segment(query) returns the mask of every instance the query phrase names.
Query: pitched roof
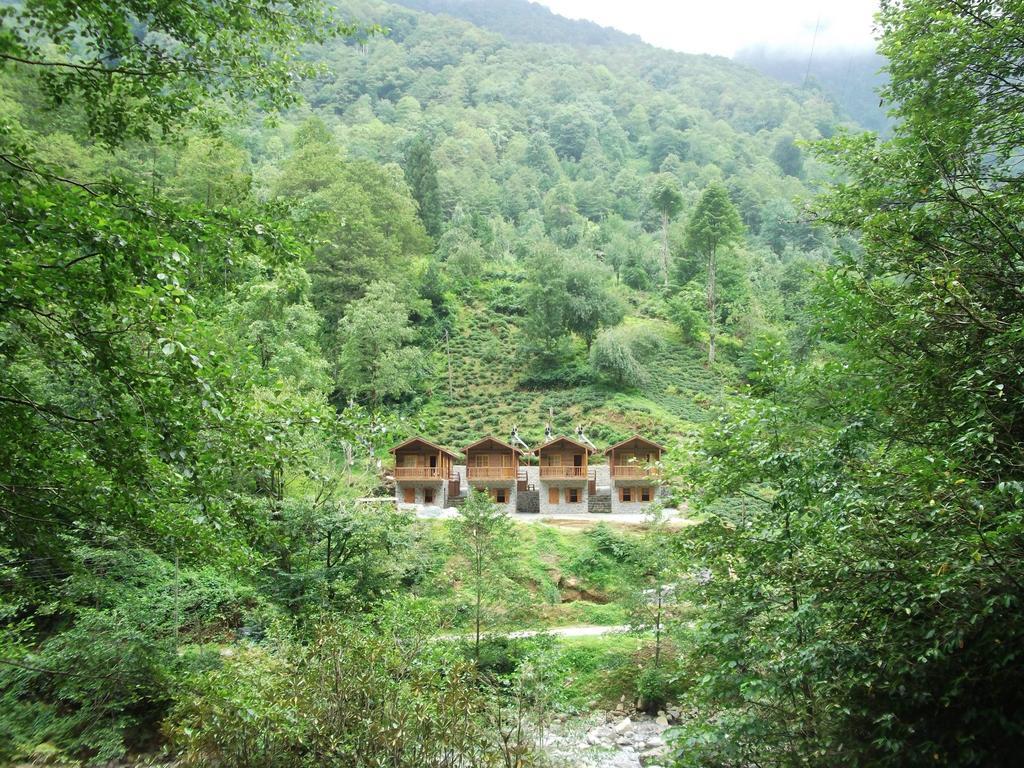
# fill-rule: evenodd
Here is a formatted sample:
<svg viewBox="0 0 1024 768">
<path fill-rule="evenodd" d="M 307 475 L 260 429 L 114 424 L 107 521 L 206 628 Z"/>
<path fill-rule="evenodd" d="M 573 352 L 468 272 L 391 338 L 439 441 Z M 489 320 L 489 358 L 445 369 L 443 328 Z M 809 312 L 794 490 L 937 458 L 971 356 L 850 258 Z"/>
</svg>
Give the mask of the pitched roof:
<svg viewBox="0 0 1024 768">
<path fill-rule="evenodd" d="M 611 446 L 604 451 L 605 456 L 614 450 L 634 441 L 637 441 L 653 447 L 664 452 L 665 447 L 638 434 L 634 434 L 634 435 Z"/>
<path fill-rule="evenodd" d="M 414 436 L 391 448 L 389 452 L 394 453 L 401 449 L 416 443 L 420 443 L 434 449 L 446 454 L 454 458 L 458 458 L 458 453 L 418 436 Z"/>
<path fill-rule="evenodd" d="M 590 453 L 594 453 L 596 450 L 580 442 L 562 435 L 559 435 L 546 442 L 545 442 L 533 449 L 532 453 L 536 453 L 543 449 L 560 442 L 566 442 L 576 446 Z"/>
<path fill-rule="evenodd" d="M 467 454 L 470 450 L 478 447 L 485 443 L 490 442 L 495 444 L 502 448 L 521 454 L 523 451 L 511 445 L 492 436 L 489 435 L 470 444 L 463 449 L 463 453 Z"/>
</svg>

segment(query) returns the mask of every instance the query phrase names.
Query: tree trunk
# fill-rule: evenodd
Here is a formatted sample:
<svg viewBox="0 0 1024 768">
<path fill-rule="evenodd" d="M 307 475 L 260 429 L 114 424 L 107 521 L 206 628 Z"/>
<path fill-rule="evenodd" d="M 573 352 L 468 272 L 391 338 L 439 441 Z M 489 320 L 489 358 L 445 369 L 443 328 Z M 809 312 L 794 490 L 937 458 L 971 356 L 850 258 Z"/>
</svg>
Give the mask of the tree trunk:
<svg viewBox="0 0 1024 768">
<path fill-rule="evenodd" d="M 479 665 L 479 660 L 481 625 L 482 564 L 479 552 L 477 552 L 476 575 L 476 593 L 475 597 L 476 601 L 475 612 L 475 648 L 474 655 L 476 664 Z"/>
<path fill-rule="evenodd" d="M 714 364 L 715 360 L 717 328 L 716 323 L 716 256 L 715 251 L 713 247 L 709 253 L 707 291 L 707 301 L 709 328 L 708 365 Z"/>
<path fill-rule="evenodd" d="M 662 585 L 658 582 L 657 591 L 656 636 L 654 666 L 657 669 L 660 665 L 661 641 L 662 619 Z"/>
<path fill-rule="evenodd" d="M 668 231 L 668 226 L 669 220 L 667 215 L 663 213 L 661 218 L 662 220 L 662 233 L 661 256 L 661 267 L 663 275 L 663 285 L 667 288 L 669 284 Z"/>
</svg>

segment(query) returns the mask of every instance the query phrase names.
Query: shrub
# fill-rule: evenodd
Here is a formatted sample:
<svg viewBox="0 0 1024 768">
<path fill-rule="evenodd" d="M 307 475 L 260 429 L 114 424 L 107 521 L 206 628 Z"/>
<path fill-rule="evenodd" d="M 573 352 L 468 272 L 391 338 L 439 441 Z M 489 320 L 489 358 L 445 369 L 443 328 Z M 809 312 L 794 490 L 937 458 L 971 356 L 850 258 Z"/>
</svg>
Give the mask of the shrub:
<svg viewBox="0 0 1024 768">
<path fill-rule="evenodd" d="M 668 309 L 670 318 L 679 329 L 684 341 L 692 343 L 700 339 L 706 328 L 706 310 L 702 307 L 704 300 L 700 287 L 693 283 L 688 283 L 681 291 L 668 302 Z"/>
<path fill-rule="evenodd" d="M 602 331 L 598 336 L 591 349 L 590 356 L 591 369 L 597 377 L 611 382 L 620 387 L 634 387 L 643 385 L 648 379 L 647 370 L 651 365 L 650 357 L 663 349 L 665 343 L 655 332 L 644 326 L 619 326 Z"/>
<path fill-rule="evenodd" d="M 195 676 L 179 698 L 166 730 L 185 767 L 215 765 L 224 768 L 266 768 L 307 765 L 365 768 L 387 764 L 393 768 L 425 768 L 462 765 L 487 767 L 505 764 L 492 729 L 491 717 L 496 701 L 494 692 L 481 684 L 479 673 L 471 663 L 448 655 L 406 635 L 391 634 L 386 627 L 327 622 L 316 628 L 310 642 L 298 643 L 283 638 L 263 648 L 245 647 L 215 670 Z M 522 765 L 529 765 L 529 750 L 520 743 L 511 746 L 527 756 Z"/>
<path fill-rule="evenodd" d="M 666 669 L 657 667 L 647 667 L 640 672 L 636 680 L 636 690 L 638 697 L 643 701 L 645 711 L 654 712 L 665 707 L 673 696 L 673 677 Z"/>
</svg>

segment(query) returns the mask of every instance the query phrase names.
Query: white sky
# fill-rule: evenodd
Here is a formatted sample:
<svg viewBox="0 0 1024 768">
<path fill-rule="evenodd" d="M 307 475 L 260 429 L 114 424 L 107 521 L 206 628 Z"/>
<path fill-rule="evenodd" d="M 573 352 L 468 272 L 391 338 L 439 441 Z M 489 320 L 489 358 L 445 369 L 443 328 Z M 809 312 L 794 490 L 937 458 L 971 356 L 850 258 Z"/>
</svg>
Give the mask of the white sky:
<svg viewBox="0 0 1024 768">
<path fill-rule="evenodd" d="M 633 34 L 654 45 L 688 53 L 707 53 L 731 56 L 741 49 L 756 46 L 809 52 L 817 22 L 819 26 L 815 49 L 821 51 L 873 49 L 872 17 L 878 6 L 878 0 L 535 0 L 558 14 L 571 18 L 586 19 Z"/>
</svg>

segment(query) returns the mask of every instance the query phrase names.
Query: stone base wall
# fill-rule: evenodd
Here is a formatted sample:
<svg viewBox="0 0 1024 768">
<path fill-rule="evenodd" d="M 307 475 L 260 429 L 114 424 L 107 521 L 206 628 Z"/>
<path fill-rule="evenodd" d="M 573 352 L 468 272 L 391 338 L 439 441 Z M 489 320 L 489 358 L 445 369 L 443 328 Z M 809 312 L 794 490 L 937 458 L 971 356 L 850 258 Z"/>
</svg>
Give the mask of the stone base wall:
<svg viewBox="0 0 1024 768">
<path fill-rule="evenodd" d="M 624 502 L 619 500 L 618 489 L 613 489 L 611 496 L 611 505 L 613 513 L 633 514 L 646 514 L 655 501 L 632 501 Z"/>
<path fill-rule="evenodd" d="M 438 507 L 443 508 L 447 506 L 447 484 L 419 485 L 412 483 L 404 483 L 398 482 L 396 486 L 396 501 L 399 509 L 412 509 L 425 506 Z M 415 491 L 415 502 L 411 504 L 404 501 L 406 487 L 413 487 Z M 434 492 L 434 501 L 429 505 L 424 502 L 425 492 L 428 488 L 432 488 Z"/>
<path fill-rule="evenodd" d="M 555 504 L 549 501 L 549 486 L 545 483 L 541 483 L 538 487 L 539 492 L 540 514 L 565 514 L 586 513 L 588 509 L 588 491 L 587 487 L 578 488 L 579 494 L 579 503 L 569 503 L 565 501 L 568 489 L 563 487 L 558 488 L 559 492 L 559 503 Z"/>
</svg>

